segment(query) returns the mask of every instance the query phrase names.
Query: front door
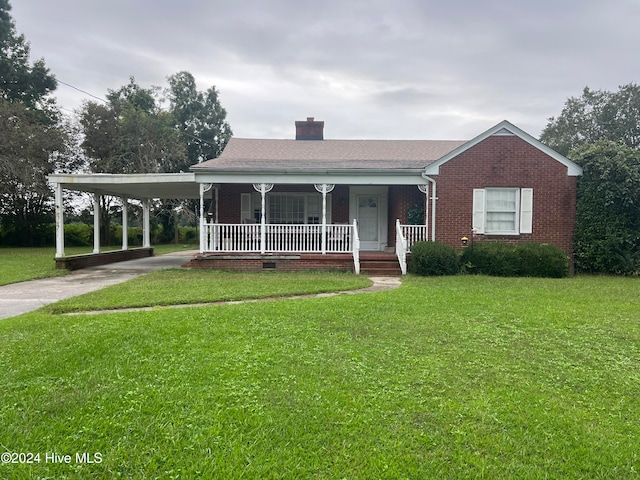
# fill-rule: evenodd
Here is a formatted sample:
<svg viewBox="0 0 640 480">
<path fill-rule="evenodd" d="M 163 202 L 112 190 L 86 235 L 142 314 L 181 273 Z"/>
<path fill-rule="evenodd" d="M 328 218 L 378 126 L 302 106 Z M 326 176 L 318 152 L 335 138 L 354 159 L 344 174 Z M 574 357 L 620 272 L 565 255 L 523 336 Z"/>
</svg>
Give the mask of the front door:
<svg viewBox="0 0 640 480">
<path fill-rule="evenodd" d="M 379 250 L 380 243 L 379 240 L 379 215 L 380 199 L 379 195 L 357 195 L 357 216 L 359 233 L 362 250 Z"/>
<path fill-rule="evenodd" d="M 358 231 L 360 242 L 360 249 L 367 251 L 379 251 L 384 249 L 387 244 L 387 228 L 388 186 L 358 186 L 350 186 L 349 214 L 351 221 L 356 218 L 358 225 Z"/>
</svg>

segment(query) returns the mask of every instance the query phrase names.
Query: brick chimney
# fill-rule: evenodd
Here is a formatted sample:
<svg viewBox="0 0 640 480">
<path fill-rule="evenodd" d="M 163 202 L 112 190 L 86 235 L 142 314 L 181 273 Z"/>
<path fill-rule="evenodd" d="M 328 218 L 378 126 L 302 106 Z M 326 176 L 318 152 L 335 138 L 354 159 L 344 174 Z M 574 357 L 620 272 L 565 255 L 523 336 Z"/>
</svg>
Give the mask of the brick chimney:
<svg viewBox="0 0 640 480">
<path fill-rule="evenodd" d="M 313 117 L 307 117 L 306 121 L 295 121 L 296 131 L 296 140 L 323 140 L 323 135 L 324 121 L 315 121 Z"/>
</svg>

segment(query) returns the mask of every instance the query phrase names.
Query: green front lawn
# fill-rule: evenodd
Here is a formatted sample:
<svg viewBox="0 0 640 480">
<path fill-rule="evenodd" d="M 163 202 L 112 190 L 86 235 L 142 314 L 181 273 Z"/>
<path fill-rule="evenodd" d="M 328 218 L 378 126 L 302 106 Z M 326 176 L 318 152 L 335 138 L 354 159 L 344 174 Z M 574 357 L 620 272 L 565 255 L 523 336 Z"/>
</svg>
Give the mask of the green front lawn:
<svg viewBox="0 0 640 480">
<path fill-rule="evenodd" d="M 483 478 L 632 479 L 640 476 L 640 299 L 638 278 L 579 277 L 559 280 L 460 276 L 440 278 L 406 278 L 400 289 L 380 293 L 247 304 L 94 315 L 60 316 L 39 312 L 0 321 L 0 450 L 41 453 L 40 464 L 0 464 L 0 478 L 242 478 L 403 479 Z M 100 464 L 46 464 L 44 454 L 100 453 Z M 263 282 L 260 275 L 245 280 L 247 284 Z M 211 281 L 211 291 L 225 287 Z"/>
<path fill-rule="evenodd" d="M 153 306 L 206 303 L 298 295 L 353 290 L 370 286 L 372 282 L 365 276 L 359 276 L 348 273 L 306 272 L 287 273 L 283 272 L 242 273 L 211 270 L 179 269 L 168 269 L 150 273 L 127 282 L 61 301 L 43 308 L 48 312 L 55 313 Z"/>
</svg>

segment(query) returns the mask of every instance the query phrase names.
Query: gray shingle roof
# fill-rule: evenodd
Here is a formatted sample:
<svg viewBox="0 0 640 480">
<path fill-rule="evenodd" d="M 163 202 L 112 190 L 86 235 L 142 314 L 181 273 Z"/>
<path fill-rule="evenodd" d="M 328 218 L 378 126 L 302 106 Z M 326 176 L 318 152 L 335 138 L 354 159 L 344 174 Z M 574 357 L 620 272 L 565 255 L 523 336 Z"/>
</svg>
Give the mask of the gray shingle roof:
<svg viewBox="0 0 640 480">
<path fill-rule="evenodd" d="M 421 169 L 462 145 L 465 141 L 394 140 L 290 140 L 232 138 L 219 158 L 206 161 L 191 167 L 197 171 L 253 171 L 258 170 L 355 169 Z"/>
</svg>

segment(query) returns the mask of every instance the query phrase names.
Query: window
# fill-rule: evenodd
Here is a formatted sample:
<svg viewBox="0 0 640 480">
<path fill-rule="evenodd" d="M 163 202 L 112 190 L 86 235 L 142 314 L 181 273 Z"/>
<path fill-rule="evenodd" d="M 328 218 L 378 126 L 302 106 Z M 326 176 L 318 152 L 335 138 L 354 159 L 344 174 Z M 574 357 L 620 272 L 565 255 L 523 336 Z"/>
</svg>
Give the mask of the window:
<svg viewBox="0 0 640 480">
<path fill-rule="evenodd" d="M 322 224 L 322 195 L 318 194 L 292 193 L 269 193 L 266 197 L 266 221 L 270 224 Z M 246 219 L 250 219 L 251 223 L 260 223 L 261 207 L 261 198 L 259 194 L 241 194 L 241 220 L 246 224 Z M 327 223 L 331 223 L 331 196 L 327 194 Z"/>
<path fill-rule="evenodd" d="M 486 234 L 519 234 L 532 232 L 532 224 L 533 188 L 487 188 L 485 189 L 473 189 L 473 228 L 477 233 Z"/>
</svg>

